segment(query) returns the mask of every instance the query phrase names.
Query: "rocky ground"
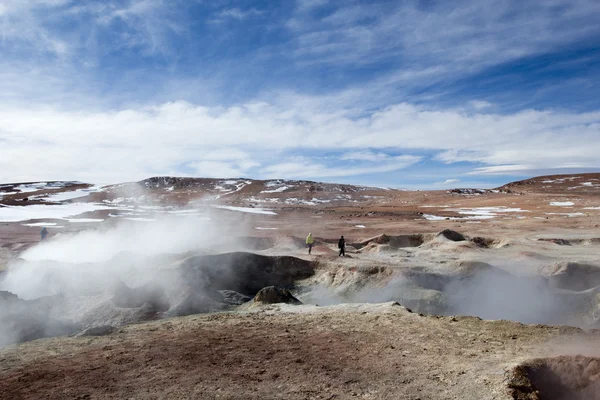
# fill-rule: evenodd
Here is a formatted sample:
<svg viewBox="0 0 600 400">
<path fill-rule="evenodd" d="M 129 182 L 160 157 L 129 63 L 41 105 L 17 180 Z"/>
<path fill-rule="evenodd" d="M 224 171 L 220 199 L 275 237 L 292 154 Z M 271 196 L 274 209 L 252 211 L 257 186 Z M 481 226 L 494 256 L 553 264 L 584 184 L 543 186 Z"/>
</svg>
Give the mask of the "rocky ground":
<svg viewBox="0 0 600 400">
<path fill-rule="evenodd" d="M 0 397 L 8 399 L 25 398 L 149 398 L 300 399 L 366 398 L 371 399 L 478 399 L 539 398 L 527 391 L 527 376 L 514 368 L 531 358 L 552 357 L 557 353 L 572 354 L 578 349 L 597 350 L 599 335 L 564 327 L 530 326 L 508 321 L 485 321 L 470 317 L 448 317 L 422 316 L 392 303 L 378 305 L 302 306 L 272 306 L 249 312 L 222 313 L 187 317 L 125 327 L 107 336 L 60 338 L 32 342 L 0 351 Z M 551 392 L 539 395 L 544 399 L 556 399 Z M 552 382 L 560 387 L 562 381 L 558 378 Z"/>
<path fill-rule="evenodd" d="M 598 399 L 598 327 L 600 319 L 600 261 L 596 252 L 600 239 L 600 174 L 535 178 L 488 191 L 469 189 L 425 192 L 392 190 L 306 182 L 157 178 L 138 183 L 99 188 L 74 182 L 0 185 L 0 263 L 5 271 L 0 272 L 0 339 L 5 346 L 0 352 L 0 398 L 241 398 L 572 399 Z M 337 257 L 337 238 L 343 233 L 347 240 L 347 257 Z M 307 254 L 303 239 L 310 230 L 317 240 L 311 256 Z M 39 246 L 39 227 L 48 226 L 50 238 Z"/>
</svg>

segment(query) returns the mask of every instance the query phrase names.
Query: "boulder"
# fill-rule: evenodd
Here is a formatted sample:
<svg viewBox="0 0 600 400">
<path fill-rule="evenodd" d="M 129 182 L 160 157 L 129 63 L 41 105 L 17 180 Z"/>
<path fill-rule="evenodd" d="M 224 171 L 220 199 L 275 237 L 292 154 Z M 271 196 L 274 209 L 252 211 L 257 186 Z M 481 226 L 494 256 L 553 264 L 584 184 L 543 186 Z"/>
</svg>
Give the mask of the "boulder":
<svg viewBox="0 0 600 400">
<path fill-rule="evenodd" d="M 223 297 L 223 303 L 231 305 L 240 305 L 252 300 L 252 298 L 243 294 L 230 290 L 220 290 L 220 292 Z"/>
<path fill-rule="evenodd" d="M 600 266 L 575 262 L 562 262 L 547 266 L 542 268 L 540 272 L 547 277 L 549 286 L 560 289 L 566 289 L 574 291 L 581 291 L 590 289 L 595 287 L 600 286 Z"/>
<path fill-rule="evenodd" d="M 282 289 L 274 286 L 270 286 L 262 289 L 257 293 L 253 300 L 256 303 L 268 304 L 283 303 L 298 305 L 303 303 L 295 297 L 286 289 Z"/>
</svg>

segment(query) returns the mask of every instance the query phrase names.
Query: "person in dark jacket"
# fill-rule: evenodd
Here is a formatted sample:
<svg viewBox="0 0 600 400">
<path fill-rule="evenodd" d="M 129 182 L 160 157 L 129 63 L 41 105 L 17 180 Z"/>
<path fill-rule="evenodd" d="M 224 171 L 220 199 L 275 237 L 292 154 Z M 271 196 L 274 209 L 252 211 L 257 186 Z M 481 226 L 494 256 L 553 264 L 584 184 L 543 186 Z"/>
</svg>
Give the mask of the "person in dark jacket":
<svg viewBox="0 0 600 400">
<path fill-rule="evenodd" d="M 46 227 L 43 227 L 40 232 L 42 242 L 46 238 L 48 234 L 48 229 L 47 231 Z"/>
<path fill-rule="evenodd" d="M 345 240 L 343 236 L 342 235 L 338 242 L 338 247 L 340 251 L 339 254 L 339 256 L 345 256 Z"/>
</svg>

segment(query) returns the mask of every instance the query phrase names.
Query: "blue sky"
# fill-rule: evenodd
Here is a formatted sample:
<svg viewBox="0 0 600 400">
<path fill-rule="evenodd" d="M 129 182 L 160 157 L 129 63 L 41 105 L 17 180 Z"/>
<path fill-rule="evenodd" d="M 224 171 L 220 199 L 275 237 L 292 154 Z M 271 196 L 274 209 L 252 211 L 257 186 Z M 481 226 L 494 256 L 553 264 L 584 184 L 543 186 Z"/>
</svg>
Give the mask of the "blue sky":
<svg viewBox="0 0 600 400">
<path fill-rule="evenodd" d="M 414 188 L 487 187 L 539 174 L 600 171 L 600 7 L 600 2 L 589 0 L 509 1 L 433 1 L 289 0 L 281 1 L 175 0 L 76 1 L 72 0 L 0 0 L 0 181 L 70 179 L 106 183 L 134 180 L 156 175 L 306 179 Z"/>
</svg>

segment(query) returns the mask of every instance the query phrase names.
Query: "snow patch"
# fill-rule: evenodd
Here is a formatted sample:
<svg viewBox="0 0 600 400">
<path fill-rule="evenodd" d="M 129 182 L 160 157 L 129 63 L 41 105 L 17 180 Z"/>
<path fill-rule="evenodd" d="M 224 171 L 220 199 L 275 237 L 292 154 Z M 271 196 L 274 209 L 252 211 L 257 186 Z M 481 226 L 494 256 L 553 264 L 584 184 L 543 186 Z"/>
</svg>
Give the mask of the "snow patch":
<svg viewBox="0 0 600 400">
<path fill-rule="evenodd" d="M 580 212 L 576 212 L 574 213 L 544 213 L 547 215 L 558 215 L 570 217 L 574 217 L 585 216 L 585 214 Z"/>
<path fill-rule="evenodd" d="M 575 203 L 568 201 L 564 202 L 550 202 L 549 204 L 552 206 L 559 206 L 564 207 L 571 206 L 575 205 L 573 204 Z"/>
<path fill-rule="evenodd" d="M 71 203 L 69 204 L 46 205 L 12 206 L 0 207 L 0 221 L 7 222 L 17 222 L 38 219 L 67 219 L 83 213 L 111 209 L 109 207 L 91 203 Z"/>
<path fill-rule="evenodd" d="M 280 193 L 285 191 L 291 188 L 290 186 L 281 186 L 281 187 L 271 190 L 264 190 L 259 193 Z"/>
<path fill-rule="evenodd" d="M 21 224 L 23 226 L 36 227 L 51 226 L 55 226 L 58 224 L 54 222 L 37 222 L 39 223 Z"/>
<path fill-rule="evenodd" d="M 272 211 L 260 208 L 239 207 L 231 206 L 213 206 L 216 208 L 228 210 L 254 214 L 272 215 L 276 215 L 278 214 Z"/>
</svg>

